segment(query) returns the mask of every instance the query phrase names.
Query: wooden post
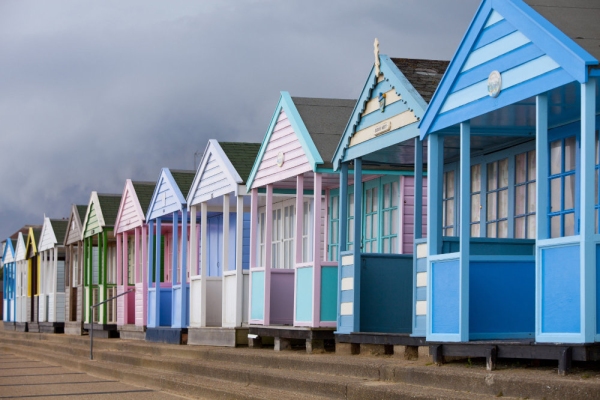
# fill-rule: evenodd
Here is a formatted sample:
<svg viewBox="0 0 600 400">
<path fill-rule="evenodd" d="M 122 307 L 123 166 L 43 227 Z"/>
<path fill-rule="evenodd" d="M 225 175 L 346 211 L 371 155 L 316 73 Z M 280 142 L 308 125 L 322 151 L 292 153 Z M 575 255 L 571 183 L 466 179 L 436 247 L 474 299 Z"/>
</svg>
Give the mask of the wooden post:
<svg viewBox="0 0 600 400">
<path fill-rule="evenodd" d="M 549 238 L 548 219 L 549 201 L 548 203 L 549 185 L 548 179 L 549 173 L 548 110 L 548 101 L 547 94 L 545 93 L 540 95 L 536 96 L 536 214 L 536 242 L 545 239 Z M 540 272 L 539 277 L 536 276 L 536 299 L 535 303 L 536 311 L 536 338 L 542 331 L 542 295 L 541 291 L 542 277 Z M 542 271 L 542 260 L 540 253 L 536 245 L 536 271 Z"/>
<path fill-rule="evenodd" d="M 181 233 L 181 255 L 180 253 L 181 270 L 180 278 L 181 284 L 181 311 L 180 327 L 184 328 L 188 326 L 188 314 L 187 287 L 187 255 L 188 233 L 188 212 L 186 207 L 184 206 L 182 210 Z"/>
<path fill-rule="evenodd" d="M 295 221 L 296 229 L 294 241 L 295 251 L 295 263 L 299 264 L 303 262 L 302 255 L 303 251 L 302 247 L 303 225 L 303 215 L 304 211 L 303 209 L 304 203 L 303 199 L 304 187 L 304 176 L 305 175 L 301 174 L 296 177 L 296 212 Z M 294 315 L 295 313 L 295 307 L 294 309 Z M 295 320 L 295 314 L 294 317 Z"/>
<path fill-rule="evenodd" d="M 236 290 L 235 294 L 236 298 L 236 314 L 235 325 L 238 327 L 242 325 L 243 319 L 243 300 L 244 296 L 243 285 L 243 242 L 244 220 L 244 211 L 243 196 L 239 195 L 235 198 L 237 199 L 236 210 L 236 252 L 235 250 L 236 258 Z"/>
<path fill-rule="evenodd" d="M 204 201 L 201 205 L 201 259 L 200 273 L 201 277 L 200 288 L 201 292 L 200 301 L 200 316 L 201 314 L 200 323 L 200 327 L 206 327 L 206 297 L 207 284 L 206 279 L 208 275 L 208 260 L 207 223 L 207 205 Z"/>
<path fill-rule="evenodd" d="M 149 278 L 148 270 L 147 272 L 144 267 L 149 264 L 148 254 L 149 240 L 148 226 L 146 224 L 141 226 L 141 239 L 142 249 L 140 270 L 142 277 L 142 310 L 143 310 L 142 317 L 142 326 L 147 325 L 147 290 Z"/>
<path fill-rule="evenodd" d="M 121 247 L 122 251 L 122 260 L 121 264 L 122 272 L 122 288 L 123 292 L 127 292 L 129 285 L 128 275 L 129 267 L 129 262 L 128 251 L 129 253 L 128 233 L 124 232 L 122 235 L 123 242 Z M 128 310 L 129 296 L 127 295 L 122 296 L 123 306 L 123 325 L 127 324 L 128 320 Z M 119 256 L 119 249 L 117 249 L 117 259 Z M 119 242 L 117 238 L 117 246 Z M 117 277 L 118 275 L 118 269 L 117 271 Z"/>
<path fill-rule="evenodd" d="M 319 326 L 320 318 L 321 290 L 321 232 L 321 223 L 322 183 L 322 174 L 314 172 L 314 194 L 313 217 L 313 235 L 312 233 L 313 244 L 313 303 L 312 322 L 315 327 Z"/>
<path fill-rule="evenodd" d="M 415 137 L 415 161 L 414 190 L 414 240 L 422 238 L 422 215 L 423 193 L 423 144 L 419 137 Z"/>
<path fill-rule="evenodd" d="M 251 209 L 250 232 L 250 256 L 249 265 L 250 269 L 249 282 L 249 292 L 248 311 L 249 321 L 252 317 L 252 289 L 253 291 L 252 282 L 252 270 L 257 267 L 257 257 L 258 219 L 258 190 L 254 187 L 251 191 Z"/>
<path fill-rule="evenodd" d="M 339 197 L 338 201 L 339 207 L 338 211 L 339 231 L 338 242 L 339 242 L 337 254 L 338 266 L 338 277 L 337 282 L 338 286 L 337 297 L 337 323 L 338 327 L 341 326 L 341 292 L 342 270 L 342 261 L 341 252 L 346 251 L 347 241 L 347 227 L 348 221 L 347 217 L 348 213 L 348 163 L 345 162 L 341 164 Z"/>
<path fill-rule="evenodd" d="M 198 237 L 196 229 L 197 224 L 196 217 L 197 210 L 196 205 L 190 205 L 190 245 L 189 266 L 190 276 L 194 276 L 198 274 Z M 193 297 L 191 294 L 192 288 L 192 284 L 190 284 L 189 312 L 190 316 L 194 314 L 194 307 L 196 306 L 193 301 Z M 190 321 L 191 323 L 191 316 Z"/>
<path fill-rule="evenodd" d="M 161 276 L 160 278 L 161 260 L 162 255 L 161 252 L 161 246 L 162 226 L 161 228 L 162 221 L 162 217 L 158 217 L 156 220 L 156 229 L 155 252 L 155 261 L 154 265 L 155 269 L 154 273 L 155 279 L 155 319 L 156 327 L 160 327 L 160 284 Z"/>
<path fill-rule="evenodd" d="M 460 123 L 460 159 L 459 163 L 460 169 L 459 204 L 459 214 L 460 218 L 459 229 L 459 236 L 460 240 L 459 245 L 460 258 L 459 269 L 460 267 L 459 288 L 460 293 L 459 300 L 459 318 L 460 322 L 459 327 L 459 337 L 461 342 L 469 342 L 469 294 L 470 246 L 470 174 L 471 170 L 470 165 L 470 121 Z"/>
<path fill-rule="evenodd" d="M 225 290 L 225 273 L 229 268 L 229 252 L 230 248 L 229 237 L 230 211 L 230 202 L 229 193 L 223 196 L 223 230 L 222 265 L 221 269 L 222 287 L 222 296 L 230 295 Z M 222 314 L 222 320 L 226 313 L 226 302 L 224 301 L 224 297 L 221 298 Z"/>
<path fill-rule="evenodd" d="M 272 262 L 271 255 L 272 245 L 273 205 L 273 184 L 268 184 L 266 188 L 266 195 L 265 230 L 265 273 L 264 296 L 264 315 L 263 325 L 270 325 L 270 303 L 271 299 L 270 295 L 271 289 L 271 272 Z"/>
<path fill-rule="evenodd" d="M 358 158 L 354 160 L 354 232 L 352 232 L 353 236 L 354 250 L 354 283 L 353 316 L 354 330 L 359 332 L 360 326 L 360 306 L 361 262 L 362 226 L 362 193 L 363 189 L 362 176 L 362 158 Z"/>
</svg>

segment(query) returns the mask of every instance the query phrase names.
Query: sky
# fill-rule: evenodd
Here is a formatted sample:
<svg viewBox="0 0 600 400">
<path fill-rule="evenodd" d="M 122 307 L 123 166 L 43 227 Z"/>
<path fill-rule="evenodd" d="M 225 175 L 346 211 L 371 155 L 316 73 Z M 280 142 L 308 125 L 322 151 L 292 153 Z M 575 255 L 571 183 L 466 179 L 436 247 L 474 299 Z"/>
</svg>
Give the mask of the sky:
<svg viewBox="0 0 600 400">
<path fill-rule="evenodd" d="M 1 0 L 0 7 L 0 241 L 27 224 L 42 224 L 44 215 L 54 218 L 68 218 L 71 204 L 88 204 L 91 192 L 122 194 L 126 179 L 156 181 L 162 167 L 193 170 L 209 140 L 262 142 L 282 90 L 294 96 L 357 99 L 374 61 L 373 40 L 379 38 L 381 53 L 394 57 L 450 60 L 476 11 L 479 0 L 80 0 Z"/>
</svg>

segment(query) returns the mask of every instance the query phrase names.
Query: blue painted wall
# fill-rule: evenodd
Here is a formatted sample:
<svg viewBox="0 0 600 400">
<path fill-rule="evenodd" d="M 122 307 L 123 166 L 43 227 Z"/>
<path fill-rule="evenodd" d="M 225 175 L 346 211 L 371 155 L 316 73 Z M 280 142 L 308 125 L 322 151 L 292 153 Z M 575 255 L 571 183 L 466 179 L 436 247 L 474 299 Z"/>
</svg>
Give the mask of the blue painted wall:
<svg viewBox="0 0 600 400">
<path fill-rule="evenodd" d="M 296 321 L 305 321 L 307 322 L 312 320 L 313 290 L 313 267 L 308 267 L 306 268 L 300 268 L 296 270 L 297 277 L 296 278 Z"/>
<path fill-rule="evenodd" d="M 260 320 L 264 318 L 264 303 L 265 275 L 264 271 L 259 271 L 255 272 L 251 272 L 251 282 L 252 286 L 251 297 L 251 314 L 250 318 Z"/>
<path fill-rule="evenodd" d="M 354 315 L 341 315 L 340 304 L 338 304 L 336 308 L 336 314 L 338 315 L 337 332 L 340 333 L 350 333 L 354 331 Z M 338 264 L 341 269 L 339 275 L 340 279 L 354 277 L 354 265 L 349 265 L 341 266 L 341 261 L 344 256 L 353 255 L 353 251 L 345 251 L 340 253 L 339 264 Z M 338 282 L 339 303 L 354 302 L 354 290 L 341 290 L 341 282 Z"/>
<path fill-rule="evenodd" d="M 337 317 L 337 301 L 338 279 L 338 266 L 328 266 L 326 267 L 322 267 L 321 274 L 321 290 L 320 321 L 335 322 Z"/>
<path fill-rule="evenodd" d="M 470 262 L 470 299 L 469 322 L 470 340 L 477 339 L 491 339 L 530 338 L 534 336 L 535 326 L 535 260 L 529 262 Z"/>
<path fill-rule="evenodd" d="M 432 314 L 431 316 L 432 322 L 431 332 L 435 334 L 455 334 L 459 332 L 459 260 L 453 260 L 451 261 L 435 262 L 431 264 L 431 278 L 432 302 L 431 306 Z"/>
<path fill-rule="evenodd" d="M 541 286 L 542 304 L 541 323 L 542 333 L 579 333 L 581 324 L 580 317 L 580 250 L 579 245 L 564 246 L 542 249 L 542 267 Z"/>
<path fill-rule="evenodd" d="M 597 292 L 596 299 L 597 304 L 596 307 L 596 335 L 600 335 L 600 297 L 598 294 L 600 291 L 600 245 L 597 245 L 596 258 L 596 264 L 597 262 L 596 271 L 596 294 Z"/>
<path fill-rule="evenodd" d="M 360 315 L 360 332 L 367 332 L 408 333 L 412 333 L 413 287 L 413 255 L 405 255 L 363 254 L 361 258 Z"/>
<path fill-rule="evenodd" d="M 415 315 L 414 317 L 413 336 L 426 336 L 426 315 Z M 427 287 L 419 287 L 414 289 L 416 292 L 414 297 L 416 301 L 427 301 Z M 415 259 L 416 267 L 416 273 L 427 272 L 427 258 Z"/>
<path fill-rule="evenodd" d="M 172 322 L 171 318 L 172 292 L 171 288 L 160 288 L 160 326 L 171 326 Z"/>
</svg>

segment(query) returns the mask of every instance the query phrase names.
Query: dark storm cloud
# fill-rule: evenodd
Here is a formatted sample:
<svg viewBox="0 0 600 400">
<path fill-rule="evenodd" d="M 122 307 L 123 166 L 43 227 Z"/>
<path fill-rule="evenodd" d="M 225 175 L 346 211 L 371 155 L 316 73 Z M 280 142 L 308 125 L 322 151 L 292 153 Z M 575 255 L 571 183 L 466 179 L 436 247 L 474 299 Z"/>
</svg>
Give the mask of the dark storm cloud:
<svg viewBox="0 0 600 400">
<path fill-rule="evenodd" d="M 356 98 L 373 62 L 373 39 L 378 36 L 382 53 L 400 57 L 450 59 L 477 7 L 478 0 L 314 1 L 53 1 L 16 1 L 0 2 L 0 126 L 1 148 L 0 239 L 28 223 L 41 224 L 43 215 L 67 218 L 71 203 L 87 203 L 92 190 L 121 193 L 126 178 L 155 181 L 162 166 L 192 169 L 195 151 L 202 152 L 208 139 L 261 141 L 282 89 L 296 96 Z"/>
</svg>

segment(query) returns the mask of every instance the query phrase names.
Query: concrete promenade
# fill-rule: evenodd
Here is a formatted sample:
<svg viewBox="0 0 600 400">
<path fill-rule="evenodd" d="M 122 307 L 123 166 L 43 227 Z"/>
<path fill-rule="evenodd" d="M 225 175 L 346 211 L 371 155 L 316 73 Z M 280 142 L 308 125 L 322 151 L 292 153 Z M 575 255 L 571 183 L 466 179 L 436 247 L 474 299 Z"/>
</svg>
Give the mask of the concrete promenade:
<svg viewBox="0 0 600 400">
<path fill-rule="evenodd" d="M 5 351 L 0 351 L 0 399 L 25 399 L 29 398 L 42 399 L 140 399 L 148 400 L 161 399 L 179 399 L 182 397 L 128 384 L 113 380 L 100 378 L 62 366 L 36 360 Z"/>
</svg>

